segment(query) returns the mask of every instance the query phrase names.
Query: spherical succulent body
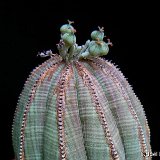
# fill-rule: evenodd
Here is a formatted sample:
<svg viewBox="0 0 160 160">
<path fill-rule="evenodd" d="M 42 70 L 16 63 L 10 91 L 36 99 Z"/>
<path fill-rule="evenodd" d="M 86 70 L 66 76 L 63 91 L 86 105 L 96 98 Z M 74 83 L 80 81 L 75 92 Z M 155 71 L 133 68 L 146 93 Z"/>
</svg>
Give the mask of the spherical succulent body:
<svg viewBox="0 0 160 160">
<path fill-rule="evenodd" d="M 59 54 L 51 54 L 50 58 L 38 67 L 33 70 L 26 82 L 20 96 L 15 114 L 13 126 L 13 144 L 16 160 L 111 160 L 148 160 L 152 158 L 143 154 L 151 152 L 150 141 L 150 133 L 145 113 L 141 104 L 131 87 L 121 72 L 113 64 L 99 56 L 106 55 L 109 49 L 108 46 L 111 43 L 105 43 L 102 38 L 97 40 L 92 32 L 93 41 L 88 41 L 81 47 L 76 44 L 76 40 L 72 43 L 68 43 L 62 39 L 58 45 Z M 75 34 L 65 29 L 68 25 L 61 27 L 61 38 L 66 34 Z M 98 52 L 91 48 L 91 43 L 93 47 L 99 45 Z M 108 49 L 103 49 L 103 43 L 105 46 Z"/>
</svg>

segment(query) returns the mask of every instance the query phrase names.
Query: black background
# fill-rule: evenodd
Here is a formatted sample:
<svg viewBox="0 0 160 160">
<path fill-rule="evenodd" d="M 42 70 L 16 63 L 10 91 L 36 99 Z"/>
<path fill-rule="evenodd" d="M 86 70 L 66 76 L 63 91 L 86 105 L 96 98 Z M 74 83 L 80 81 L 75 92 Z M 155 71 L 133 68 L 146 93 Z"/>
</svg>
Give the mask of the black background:
<svg viewBox="0 0 160 160">
<path fill-rule="evenodd" d="M 77 43 L 80 45 L 84 44 L 86 40 L 90 39 L 90 32 L 98 28 L 96 26 L 103 26 L 105 29 L 106 39 L 110 38 L 114 45 L 110 50 L 109 54 L 105 58 L 117 64 L 131 85 L 132 85 L 135 92 L 143 104 L 148 120 L 151 131 L 151 143 L 153 152 L 160 152 L 159 143 L 158 143 L 160 132 L 159 115 L 159 95 L 158 91 L 159 83 L 158 79 L 159 73 L 158 43 L 158 11 L 156 8 L 156 4 L 147 2 L 141 4 L 138 2 L 129 2 L 105 1 L 105 3 L 98 1 L 93 2 L 87 5 L 86 3 L 78 1 L 73 2 L 69 1 L 52 1 L 52 3 L 48 1 L 35 3 L 35 4 L 23 1 L 16 3 L 14 1 L 10 3 L 6 2 L 1 4 L 0 9 L 2 18 L 1 21 L 1 52 L 0 56 L 1 60 L 1 98 L 1 134 L 2 132 L 1 143 L 2 159 L 10 160 L 14 157 L 11 139 L 11 127 L 13 119 L 13 116 L 17 101 L 25 81 L 32 70 L 34 68 L 43 62 L 46 58 L 40 58 L 36 56 L 38 52 L 52 49 L 53 52 L 57 52 L 56 45 L 59 41 L 60 36 L 59 29 L 62 24 L 67 23 L 67 19 L 75 21 L 74 26 L 76 29 Z"/>
</svg>

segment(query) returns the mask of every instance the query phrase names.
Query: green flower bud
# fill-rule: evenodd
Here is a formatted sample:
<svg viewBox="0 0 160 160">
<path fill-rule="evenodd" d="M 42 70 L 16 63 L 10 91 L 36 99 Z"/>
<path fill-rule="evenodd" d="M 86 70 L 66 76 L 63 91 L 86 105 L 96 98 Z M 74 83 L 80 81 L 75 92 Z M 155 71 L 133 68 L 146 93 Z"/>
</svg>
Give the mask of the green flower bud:
<svg viewBox="0 0 160 160">
<path fill-rule="evenodd" d="M 62 34 L 69 33 L 75 33 L 75 30 L 73 26 L 69 24 L 64 24 L 66 25 L 62 25 L 60 29 L 60 31 Z"/>
<path fill-rule="evenodd" d="M 96 41 L 91 41 L 90 45 L 89 43 L 89 48 L 88 49 L 91 56 L 98 56 L 101 50 L 101 45 L 96 43 Z"/>
<path fill-rule="evenodd" d="M 104 37 L 104 33 L 105 32 L 96 30 L 92 32 L 91 35 L 92 40 L 98 40 L 98 38 L 101 42 L 102 41 Z"/>
<path fill-rule="evenodd" d="M 74 34 L 64 33 L 66 34 L 62 35 L 62 38 L 65 44 L 69 46 L 70 46 L 76 43 L 76 36 Z"/>
<path fill-rule="evenodd" d="M 102 41 L 92 41 L 89 46 L 89 49 L 88 49 L 91 56 L 99 56 L 106 55 L 108 53 L 109 49 L 108 44 Z"/>
<path fill-rule="evenodd" d="M 108 51 L 109 53 L 109 48 L 107 43 L 103 42 L 102 41 L 101 46 L 100 56 L 107 55 Z"/>
</svg>

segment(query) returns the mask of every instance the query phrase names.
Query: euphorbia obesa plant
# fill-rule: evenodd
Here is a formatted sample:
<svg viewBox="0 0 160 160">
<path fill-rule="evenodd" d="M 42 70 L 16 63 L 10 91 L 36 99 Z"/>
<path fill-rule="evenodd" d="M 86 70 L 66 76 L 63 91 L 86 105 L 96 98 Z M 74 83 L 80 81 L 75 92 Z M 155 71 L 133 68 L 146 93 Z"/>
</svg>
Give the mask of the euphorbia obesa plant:
<svg viewBox="0 0 160 160">
<path fill-rule="evenodd" d="M 92 32 L 91 37 L 92 40 L 88 40 L 85 45 L 79 46 L 76 43 L 75 29 L 69 20 L 69 24 L 65 24 L 60 28 L 61 36 L 60 42 L 57 46 L 59 54 L 53 54 L 51 50 L 44 53 L 40 53 L 41 57 L 50 56 L 50 58 L 41 65 L 33 70 L 26 82 L 18 102 L 13 125 L 13 144 L 16 160 L 111 160 L 135 160 L 152 159 L 146 155 L 151 152 L 150 141 L 150 133 L 146 117 L 142 106 L 132 89 L 123 75 L 113 64 L 99 57 L 107 54 L 112 43 L 108 40 L 107 44 L 104 40 L 104 29 L 99 27 L 99 29 Z"/>
</svg>

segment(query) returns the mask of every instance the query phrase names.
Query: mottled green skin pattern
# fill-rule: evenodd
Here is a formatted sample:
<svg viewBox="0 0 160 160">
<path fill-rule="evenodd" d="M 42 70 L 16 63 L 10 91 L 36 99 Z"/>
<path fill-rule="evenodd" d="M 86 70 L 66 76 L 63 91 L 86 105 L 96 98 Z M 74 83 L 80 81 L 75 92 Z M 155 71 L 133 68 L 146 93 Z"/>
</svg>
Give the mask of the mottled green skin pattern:
<svg viewBox="0 0 160 160">
<path fill-rule="evenodd" d="M 152 158 L 144 155 L 151 154 L 150 137 L 150 131 L 143 107 L 125 78 L 121 72 L 111 63 L 99 57 L 108 53 L 109 49 L 108 45 L 113 44 L 108 40 L 107 44 L 103 40 L 104 36 L 103 29 L 99 27 L 99 31 L 93 31 L 91 34 L 92 41 L 88 40 L 85 45 L 79 47 L 76 43 L 75 30 L 70 24 L 74 22 L 69 21 L 69 24 L 65 24 L 60 28 L 61 36 L 60 42 L 57 46 L 60 54 L 53 54 L 49 51 L 51 58 L 35 69 L 33 71 L 27 80 L 20 96 L 15 113 L 12 133 L 13 145 L 16 160 L 149 160 Z M 48 56 L 47 54 L 41 53 L 42 56 Z"/>
</svg>

